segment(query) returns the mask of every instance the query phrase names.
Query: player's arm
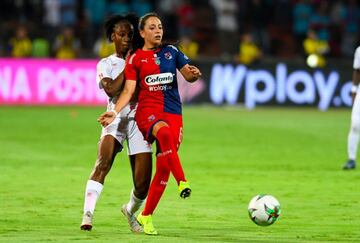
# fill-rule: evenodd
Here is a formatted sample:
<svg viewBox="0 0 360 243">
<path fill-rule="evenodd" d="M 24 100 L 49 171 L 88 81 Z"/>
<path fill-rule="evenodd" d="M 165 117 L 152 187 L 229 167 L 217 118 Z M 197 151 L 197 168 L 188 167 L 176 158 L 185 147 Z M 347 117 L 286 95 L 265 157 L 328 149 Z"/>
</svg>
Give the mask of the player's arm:
<svg viewBox="0 0 360 243">
<path fill-rule="evenodd" d="M 201 75 L 201 73 L 199 69 L 195 66 L 187 64 L 186 64 L 179 70 L 181 74 L 182 74 L 186 81 L 191 82 L 195 82 Z"/>
<path fill-rule="evenodd" d="M 176 66 L 179 70 L 181 74 L 182 74 L 186 81 L 191 82 L 191 83 L 196 81 L 201 75 L 201 73 L 199 69 L 195 66 L 188 64 L 189 62 L 189 60 L 187 56 L 186 56 L 174 46 L 170 46 L 177 51 L 175 52 L 176 58 Z"/>
<path fill-rule="evenodd" d="M 124 72 L 125 64 L 123 59 L 119 58 L 104 58 L 98 62 L 97 67 L 96 81 L 98 82 L 100 89 L 104 89 L 105 93 L 111 98 L 115 96 L 119 95 L 124 82 Z"/>
<path fill-rule="evenodd" d="M 353 63 L 353 69 L 352 86 L 351 91 L 352 101 L 354 102 L 359 86 L 360 80 L 360 45 L 355 51 Z"/>
<path fill-rule="evenodd" d="M 359 90 L 360 76 L 360 69 L 355 69 L 353 70 L 352 81 L 352 86 L 351 90 L 352 100 L 354 102 L 356 95 L 358 88 Z"/>
<path fill-rule="evenodd" d="M 111 111 L 106 112 L 101 115 L 98 119 L 102 126 L 106 126 L 110 124 L 115 118 L 118 113 L 129 103 L 135 91 L 136 87 L 136 80 L 126 80 L 124 88 L 121 93 L 118 99 L 114 109 Z"/>
<path fill-rule="evenodd" d="M 114 80 L 110 78 L 106 77 L 102 79 L 101 80 L 101 84 L 103 88 L 106 93 L 110 98 L 116 96 L 120 94 L 124 81 L 124 75 L 122 71 Z"/>
<path fill-rule="evenodd" d="M 129 103 L 136 89 L 136 80 L 126 80 L 124 88 L 121 93 L 119 99 L 118 99 L 114 109 L 115 112 L 118 113 Z"/>
</svg>

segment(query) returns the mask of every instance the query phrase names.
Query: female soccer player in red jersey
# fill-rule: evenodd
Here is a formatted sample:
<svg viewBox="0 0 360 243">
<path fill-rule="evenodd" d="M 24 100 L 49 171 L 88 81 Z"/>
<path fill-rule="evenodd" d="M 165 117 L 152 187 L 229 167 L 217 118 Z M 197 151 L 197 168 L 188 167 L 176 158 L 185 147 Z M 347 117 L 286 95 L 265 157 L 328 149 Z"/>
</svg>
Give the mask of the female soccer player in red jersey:
<svg viewBox="0 0 360 243">
<path fill-rule="evenodd" d="M 156 13 L 149 13 L 140 18 L 139 27 L 140 34 L 144 41 L 142 48 L 135 51 L 127 60 L 125 72 L 126 80 L 125 86 L 113 110 L 102 114 L 98 120 L 104 127 L 110 124 L 118 113 L 127 105 L 134 93 L 137 86 L 139 86 L 138 106 L 135 118 L 139 128 L 148 142 L 153 143 L 156 139 L 157 153 L 156 172 L 150 186 L 149 192 L 145 207 L 142 213 L 137 217 L 138 221 L 143 227 L 145 233 L 153 235 L 158 234 L 152 223 L 152 215 L 160 199 L 167 184 L 170 172 L 173 174 L 178 184 L 179 192 L 181 197 L 185 198 L 190 196 L 191 190 L 189 184 L 186 179 L 181 165 L 177 151 L 182 140 L 182 117 L 181 104 L 176 75 L 177 68 L 187 81 L 194 82 L 200 77 L 201 73 L 197 67 L 190 65 L 187 57 L 174 46 L 165 44 L 162 44 L 163 28 L 161 21 Z"/>
<path fill-rule="evenodd" d="M 133 232 L 142 232 L 142 228 L 138 223 L 134 214 L 139 209 L 146 198 L 151 179 L 152 169 L 152 161 L 151 146 L 145 141 L 134 120 L 136 109 L 136 100 L 131 100 L 131 102 L 120 112 L 109 126 L 103 128 L 99 142 L 98 157 L 92 172 L 86 186 L 85 194 L 83 219 L 81 225 L 81 230 L 92 230 L 93 221 L 93 215 L 97 201 L 102 191 L 105 178 L 112 166 L 116 154 L 121 151 L 124 145 L 124 140 L 127 140 L 128 153 L 131 164 L 134 188 L 131 193 L 129 203 L 123 205 L 121 210 L 129 222 L 130 228 Z M 138 26 L 138 17 L 131 15 L 124 16 L 118 15 L 113 15 L 105 23 L 105 27 L 107 38 L 114 43 L 116 51 L 114 54 L 100 60 L 97 65 L 97 80 L 99 88 L 103 89 L 109 97 L 107 110 L 109 111 L 113 109 L 123 87 L 125 80 L 124 75 L 125 59 L 131 47 L 131 41 L 134 39 L 142 40 L 137 30 L 133 30 Z"/>
</svg>

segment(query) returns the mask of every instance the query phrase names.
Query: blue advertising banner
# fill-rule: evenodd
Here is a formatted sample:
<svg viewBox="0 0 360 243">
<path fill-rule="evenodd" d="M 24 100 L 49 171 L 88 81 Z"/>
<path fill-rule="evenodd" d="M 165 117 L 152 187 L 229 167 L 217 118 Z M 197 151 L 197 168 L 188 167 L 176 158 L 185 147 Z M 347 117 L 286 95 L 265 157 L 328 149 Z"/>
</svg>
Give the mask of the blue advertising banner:
<svg viewBox="0 0 360 243">
<path fill-rule="evenodd" d="M 347 67 L 339 69 L 310 69 L 304 66 L 293 65 L 281 62 L 272 64 L 260 65 L 253 67 L 248 67 L 243 65 L 239 65 L 219 63 L 198 63 L 203 75 L 203 79 L 206 84 L 205 94 L 198 95 L 192 102 L 210 102 L 217 105 L 230 105 L 243 104 L 246 108 L 251 109 L 261 105 L 312 106 L 316 106 L 321 110 L 325 110 L 331 107 L 351 106 L 351 94 L 350 96 L 352 70 L 351 65 Z"/>
</svg>

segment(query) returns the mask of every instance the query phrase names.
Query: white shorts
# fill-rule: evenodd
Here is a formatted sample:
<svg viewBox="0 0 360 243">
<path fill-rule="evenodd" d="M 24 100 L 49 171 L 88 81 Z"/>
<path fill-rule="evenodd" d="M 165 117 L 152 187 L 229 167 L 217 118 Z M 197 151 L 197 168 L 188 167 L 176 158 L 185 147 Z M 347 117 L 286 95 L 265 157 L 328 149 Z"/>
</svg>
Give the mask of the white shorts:
<svg viewBox="0 0 360 243">
<path fill-rule="evenodd" d="M 152 151 L 151 146 L 144 138 L 142 134 L 139 130 L 135 120 L 135 114 L 137 106 L 137 103 L 130 103 L 117 115 L 113 122 L 106 127 L 103 127 L 100 138 L 104 137 L 106 135 L 111 135 L 120 143 L 121 147 L 120 152 L 124 146 L 124 140 L 127 140 L 127 149 L 128 155 L 132 155 L 140 153 L 151 153 Z M 107 111 L 111 110 L 115 107 L 116 99 L 112 99 L 114 100 L 108 102 Z"/>
</svg>

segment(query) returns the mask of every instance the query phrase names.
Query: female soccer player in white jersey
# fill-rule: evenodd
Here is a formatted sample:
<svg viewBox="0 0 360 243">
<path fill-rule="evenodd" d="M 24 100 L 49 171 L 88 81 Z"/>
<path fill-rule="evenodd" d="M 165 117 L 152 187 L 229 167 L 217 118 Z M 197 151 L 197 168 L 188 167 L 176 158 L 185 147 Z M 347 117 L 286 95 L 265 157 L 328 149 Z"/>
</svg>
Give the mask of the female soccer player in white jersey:
<svg viewBox="0 0 360 243">
<path fill-rule="evenodd" d="M 134 232 L 143 232 L 136 219 L 134 214 L 140 207 L 146 198 L 151 179 L 152 167 L 152 161 L 151 146 L 146 142 L 135 121 L 135 114 L 137 106 L 137 101 L 133 99 L 120 113 L 116 114 L 115 120 L 110 124 L 102 129 L 99 145 L 98 156 L 94 167 L 86 186 L 83 219 L 81 226 L 81 230 L 91 230 L 94 211 L 96 203 L 102 191 L 105 178 L 110 170 L 117 152 L 121 151 L 124 145 L 124 140 L 127 140 L 127 148 L 132 170 L 134 188 L 131 192 L 129 202 L 121 207 L 121 211 L 127 218 L 130 228 Z M 124 78 L 125 59 L 128 54 L 131 47 L 131 42 L 133 38 L 140 38 L 137 28 L 137 23 L 138 19 L 134 16 L 130 15 L 124 16 L 116 15 L 109 18 L 105 23 L 105 27 L 107 38 L 115 44 L 116 53 L 100 60 L 97 66 L 97 80 L 99 87 L 105 91 L 109 97 L 107 111 L 113 110 L 119 95 L 123 88 Z"/>
<path fill-rule="evenodd" d="M 348 137 L 348 160 L 343 167 L 343 169 L 347 170 L 356 168 L 356 158 L 358 146 L 360 129 L 360 91 L 359 87 L 360 79 L 360 45 L 355 52 L 353 64 L 353 81 L 352 79 L 353 84 L 351 90 L 353 102 L 352 112 L 351 117 L 351 125 Z"/>
</svg>

